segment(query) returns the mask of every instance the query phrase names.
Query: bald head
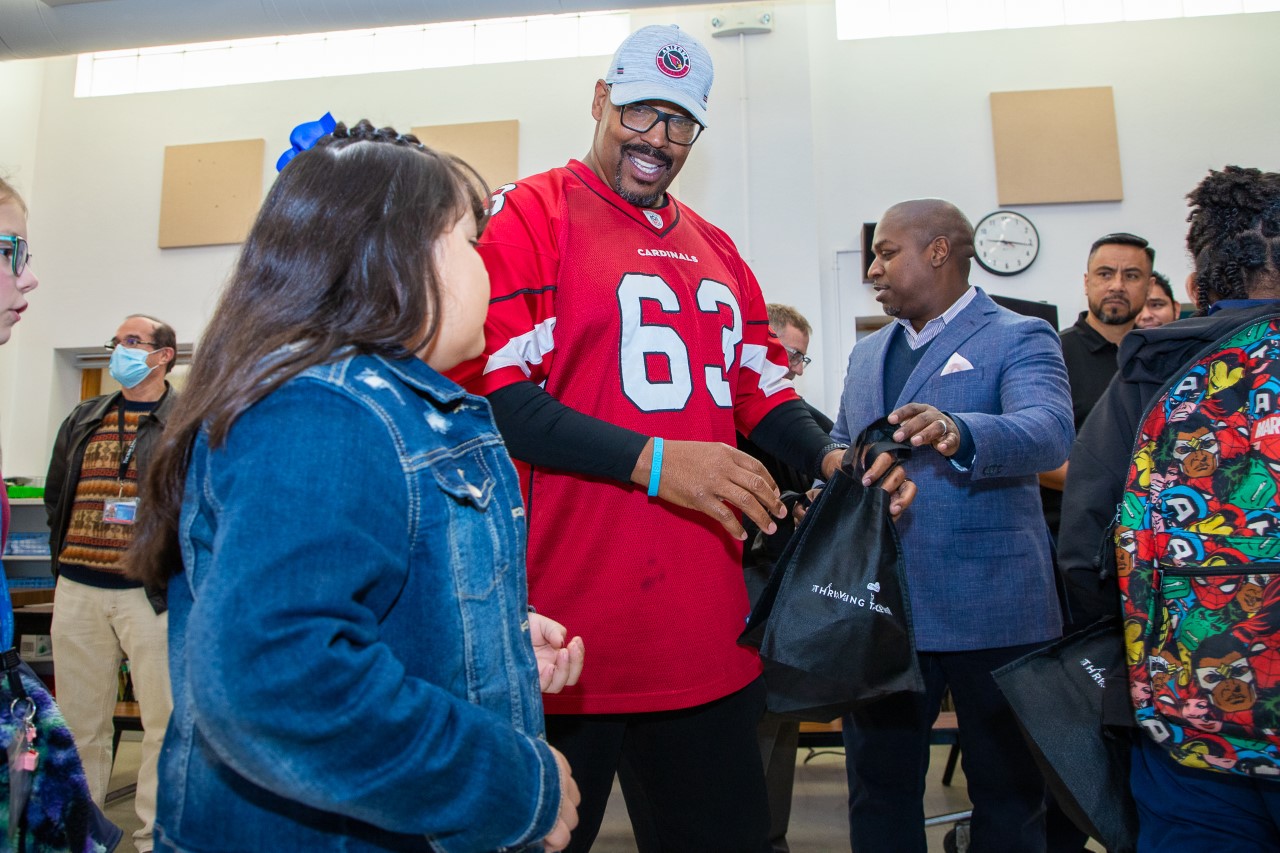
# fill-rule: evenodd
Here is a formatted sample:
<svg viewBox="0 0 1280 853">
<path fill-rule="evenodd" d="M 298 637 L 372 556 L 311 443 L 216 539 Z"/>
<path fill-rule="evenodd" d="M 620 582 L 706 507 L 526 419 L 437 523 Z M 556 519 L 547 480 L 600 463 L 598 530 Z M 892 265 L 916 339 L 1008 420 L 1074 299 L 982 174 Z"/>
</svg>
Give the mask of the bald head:
<svg viewBox="0 0 1280 853">
<path fill-rule="evenodd" d="M 967 217 L 954 205 L 942 199 L 925 198 L 905 201 L 891 207 L 884 215 L 885 220 L 893 216 L 916 237 L 920 249 L 940 236 L 946 239 L 952 259 L 963 262 L 963 269 L 967 273 L 969 259 L 974 256 L 974 229 Z"/>
<path fill-rule="evenodd" d="M 954 205 L 939 199 L 917 199 L 897 204 L 887 210 L 876 227 L 872 245 L 874 256 L 868 270 L 877 299 L 886 314 L 909 322 L 918 330 L 928 321 L 939 316 L 967 290 L 970 259 L 974 254 L 974 231 L 968 219 Z"/>
</svg>

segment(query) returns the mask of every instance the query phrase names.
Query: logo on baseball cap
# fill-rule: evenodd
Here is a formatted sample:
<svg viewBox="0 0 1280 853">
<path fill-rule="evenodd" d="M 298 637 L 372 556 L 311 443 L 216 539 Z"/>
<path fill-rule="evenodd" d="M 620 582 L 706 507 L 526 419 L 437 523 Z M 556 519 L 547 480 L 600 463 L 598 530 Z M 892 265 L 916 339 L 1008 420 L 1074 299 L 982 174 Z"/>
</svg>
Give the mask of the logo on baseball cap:
<svg viewBox="0 0 1280 853">
<path fill-rule="evenodd" d="M 683 107 L 702 127 L 707 127 L 707 103 L 714 75 L 711 57 L 701 42 L 672 25 L 651 25 L 638 30 L 627 38 L 618 49 L 605 79 L 611 87 L 611 102 L 616 106 L 648 100 L 663 100 Z"/>
</svg>

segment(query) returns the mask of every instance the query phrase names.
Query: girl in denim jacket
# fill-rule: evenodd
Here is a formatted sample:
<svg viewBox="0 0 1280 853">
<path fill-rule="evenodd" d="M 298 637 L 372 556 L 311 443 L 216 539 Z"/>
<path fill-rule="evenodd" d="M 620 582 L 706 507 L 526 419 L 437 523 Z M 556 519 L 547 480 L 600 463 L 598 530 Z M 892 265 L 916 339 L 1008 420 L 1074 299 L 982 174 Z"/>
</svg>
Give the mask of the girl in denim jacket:
<svg viewBox="0 0 1280 853">
<path fill-rule="evenodd" d="M 364 121 L 349 129 L 342 125 L 287 164 L 268 195 L 200 346 L 187 389 L 148 473 L 131 566 L 139 577 L 168 586 L 174 709 L 161 758 L 156 849 L 189 850 L 497 851 L 564 847 L 576 820 L 577 792 L 565 760 L 544 741 L 539 686 L 555 690 L 578 677 L 582 641 L 566 642 L 563 627 L 526 612 L 523 509 L 514 471 L 483 399 L 468 395 L 440 373 L 481 351 L 489 283 L 474 243 L 483 212 L 478 180 L 462 162 Z"/>
</svg>

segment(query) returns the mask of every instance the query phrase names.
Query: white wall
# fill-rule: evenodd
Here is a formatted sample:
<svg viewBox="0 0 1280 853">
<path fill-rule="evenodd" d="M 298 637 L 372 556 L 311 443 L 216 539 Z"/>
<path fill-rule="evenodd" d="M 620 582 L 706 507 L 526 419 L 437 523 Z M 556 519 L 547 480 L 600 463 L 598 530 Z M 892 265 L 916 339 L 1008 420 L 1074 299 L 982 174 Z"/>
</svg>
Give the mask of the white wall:
<svg viewBox="0 0 1280 853">
<path fill-rule="evenodd" d="M 21 192 L 26 200 L 31 201 L 33 189 L 33 175 L 37 149 L 36 130 L 41 108 L 45 63 L 37 60 L 0 63 L 0 91 L 4 91 L 4 114 L 10 130 L 0 136 L 0 174 Z"/>
<path fill-rule="evenodd" d="M 830 305 L 837 296 L 846 310 L 824 312 L 823 359 L 827 410 L 834 410 L 847 353 L 841 320 L 851 315 L 880 313 L 866 288 L 855 284 L 853 294 L 837 292 L 830 260 L 837 250 L 858 249 L 857 227 L 899 200 L 923 196 L 946 197 L 975 219 L 998 208 L 989 103 L 989 92 L 1092 86 L 1113 86 L 1125 200 L 1121 202 L 1022 206 L 1039 230 L 1042 247 L 1034 266 L 1020 276 L 1001 278 L 975 267 L 971 280 L 993 293 L 1057 303 L 1064 326 L 1085 308 L 1082 279 L 1089 244 L 1104 233 L 1125 229 L 1147 237 L 1157 251 L 1156 268 L 1171 277 L 1177 296 L 1191 267 L 1185 253 L 1186 195 L 1211 167 L 1236 164 L 1280 171 L 1280 113 L 1274 107 L 1280 13 L 843 42 L 833 40 L 834 8 L 810 6 L 809 66 L 813 75 L 814 157 L 823 177 L 818 195 L 823 281 Z"/>
<path fill-rule="evenodd" d="M 842 315 L 879 313 L 858 284 L 841 291 L 835 280 L 835 252 L 857 248 L 856 226 L 898 200 L 921 195 L 947 196 L 975 218 L 996 208 L 988 98 L 989 91 L 1100 85 L 1115 87 L 1126 202 L 1023 207 L 1040 229 L 1043 249 L 1031 271 L 1005 281 L 975 271 L 974 280 L 998 293 L 1059 302 L 1065 319 L 1084 307 L 1079 282 L 1088 243 L 1107 230 L 1133 230 L 1154 240 L 1159 268 L 1179 282 L 1188 267 L 1182 255 L 1186 194 L 1208 167 L 1233 162 L 1275 170 L 1280 121 L 1272 105 L 1280 14 L 853 42 L 834 41 L 834 7 L 826 0 L 775 3 L 775 31 L 768 35 L 712 40 L 709 6 L 633 14 L 633 25 L 675 22 L 706 41 L 718 68 L 709 131 L 697 142 L 676 193 L 741 243 L 770 300 L 791 302 L 815 322 L 814 366 L 801 383 L 806 396 L 830 412 L 836 407 L 845 357 Z M 38 131 L 27 143 L 0 139 L 0 165 L 16 175 L 32 201 L 31 237 L 41 283 L 10 344 L 0 350 L 0 430 L 7 474 L 42 474 L 55 428 L 77 397 L 78 382 L 65 351 L 90 347 L 110 336 L 123 314 L 140 311 L 167 318 L 185 342 L 197 340 L 235 255 L 235 246 L 160 251 L 155 245 L 164 146 L 250 138 L 267 139 L 267 180 L 293 126 L 325 112 L 398 126 L 507 119 L 520 120 L 520 170 L 532 173 L 585 154 L 589 141 L 591 87 L 608 62 L 599 57 L 74 100 L 74 58 L 0 64 L 0 84 L 35 93 L 20 111 Z"/>
<path fill-rule="evenodd" d="M 45 65 L 41 60 L 0 63 L 0 91 L 5 93 L 4 115 L 10 130 L 0 135 L 0 175 L 23 196 L 28 205 L 35 203 L 33 178 L 37 151 L 36 132 L 41 106 Z M 20 357 L 15 351 L 9 359 L 0 354 L 0 446 L 7 447 L 5 439 L 8 427 L 22 417 L 22 412 L 9 401 L 9 393 L 18 383 Z M 17 342 L 4 349 L 17 349 Z"/>
<path fill-rule="evenodd" d="M 328 111 L 352 121 L 363 116 L 407 130 L 410 126 L 518 117 L 522 126 L 521 170 L 542 170 L 585 152 L 592 126 L 588 105 L 600 58 L 282 83 L 92 99 L 73 99 L 74 58 L 48 60 L 35 175 L 40 188 L 29 229 L 41 283 L 10 344 L 0 351 L 0 362 L 14 364 L 12 381 L 0 393 L 6 415 L 3 434 L 6 474 L 43 473 L 54 430 L 78 397 L 78 380 L 66 351 L 94 346 L 111 336 L 124 315 L 137 311 L 157 315 L 173 325 L 184 342 L 197 340 L 238 250 L 235 246 L 159 250 L 157 238 L 164 147 L 168 145 L 253 138 L 267 139 L 267 184 L 275 177 L 274 164 L 293 126 Z"/>
</svg>

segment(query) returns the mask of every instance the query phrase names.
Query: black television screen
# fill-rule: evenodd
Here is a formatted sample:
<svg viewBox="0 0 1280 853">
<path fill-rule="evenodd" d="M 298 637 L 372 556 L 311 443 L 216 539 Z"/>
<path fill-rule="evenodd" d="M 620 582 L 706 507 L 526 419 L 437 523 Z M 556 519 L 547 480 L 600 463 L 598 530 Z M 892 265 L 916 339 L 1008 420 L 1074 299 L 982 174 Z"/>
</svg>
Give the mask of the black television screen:
<svg viewBox="0 0 1280 853">
<path fill-rule="evenodd" d="M 1038 317 L 1045 320 L 1055 329 L 1059 329 L 1058 314 L 1057 306 L 1046 302 L 1034 301 L 993 294 L 989 294 L 994 302 L 1000 305 L 1018 313 L 1028 316 Z"/>
</svg>

